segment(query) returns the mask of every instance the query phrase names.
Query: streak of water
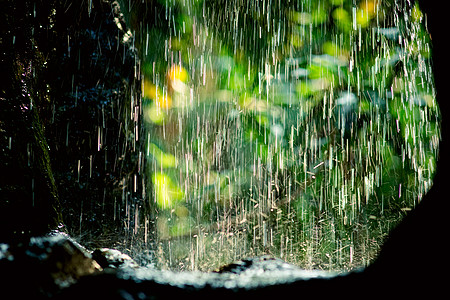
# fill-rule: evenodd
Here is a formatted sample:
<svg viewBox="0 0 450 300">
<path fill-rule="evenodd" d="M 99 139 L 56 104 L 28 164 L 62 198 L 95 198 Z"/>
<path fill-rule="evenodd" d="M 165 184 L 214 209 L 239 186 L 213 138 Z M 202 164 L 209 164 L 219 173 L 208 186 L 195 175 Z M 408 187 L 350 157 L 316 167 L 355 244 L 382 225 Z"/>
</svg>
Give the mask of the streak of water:
<svg viewBox="0 0 450 300">
<path fill-rule="evenodd" d="M 394 1 L 322 1 L 302 0 L 285 3 L 274 1 L 173 1 L 162 4 L 150 1 L 136 39 L 143 59 L 143 116 L 146 124 L 145 147 L 142 170 L 146 175 L 146 207 L 127 208 L 128 226 L 134 217 L 133 233 L 143 241 L 141 247 L 155 251 L 158 267 L 179 270 L 193 269 L 210 270 L 224 263 L 247 256 L 271 254 L 303 267 L 346 270 L 367 264 L 375 257 L 384 238 L 406 212 L 413 208 L 432 184 L 439 139 L 439 118 L 430 63 L 430 42 L 419 7 Z M 99 127 L 99 150 L 102 135 Z M 166 24 L 155 24 L 156 18 Z"/>
</svg>

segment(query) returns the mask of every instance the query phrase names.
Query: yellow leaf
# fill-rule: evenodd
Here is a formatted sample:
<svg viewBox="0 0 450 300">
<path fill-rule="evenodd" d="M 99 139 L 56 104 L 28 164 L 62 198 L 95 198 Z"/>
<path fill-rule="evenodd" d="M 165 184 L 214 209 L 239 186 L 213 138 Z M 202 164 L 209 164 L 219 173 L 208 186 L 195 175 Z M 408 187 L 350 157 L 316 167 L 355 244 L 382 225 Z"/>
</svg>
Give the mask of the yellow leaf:
<svg viewBox="0 0 450 300">
<path fill-rule="evenodd" d="M 161 108 L 167 109 L 171 107 L 172 101 L 170 96 L 166 93 L 163 94 L 161 89 L 150 82 L 148 80 L 144 79 L 143 86 L 143 96 L 146 98 L 154 100 L 156 105 Z"/>
<path fill-rule="evenodd" d="M 169 176 L 161 172 L 153 174 L 152 179 L 156 198 L 156 202 L 159 208 L 166 209 L 170 209 L 176 206 L 177 202 L 181 201 L 184 195 L 182 191 L 172 180 Z"/>
<path fill-rule="evenodd" d="M 146 98 L 152 99 L 156 99 L 157 97 L 157 90 L 156 86 L 152 84 L 152 83 L 145 79 L 144 80 L 142 85 L 143 95 Z"/>
<path fill-rule="evenodd" d="M 290 13 L 290 17 L 291 21 L 295 22 L 302 25 L 306 25 L 310 24 L 313 20 L 312 15 L 306 12 L 301 12 L 291 11 Z"/>
<path fill-rule="evenodd" d="M 144 111 L 144 116 L 146 121 L 150 123 L 153 123 L 158 125 L 162 124 L 164 120 L 166 115 L 164 111 L 159 108 L 155 105 L 151 105 L 151 106 L 145 108 Z"/>
<path fill-rule="evenodd" d="M 148 151 L 158 162 L 163 168 L 168 168 L 175 167 L 176 165 L 176 158 L 174 155 L 167 153 L 163 152 L 159 147 L 152 143 L 150 143 L 148 147 Z"/>
<path fill-rule="evenodd" d="M 365 28 L 369 25 L 371 18 L 372 20 L 372 15 L 367 12 L 369 11 L 363 10 L 358 10 L 356 14 L 356 18 L 357 24 L 358 24 L 362 27 L 360 28 Z"/>
<path fill-rule="evenodd" d="M 178 80 L 184 83 L 187 82 L 189 76 L 187 71 L 182 67 L 178 65 L 173 65 L 169 70 L 168 74 L 168 78 L 173 81 L 174 81 Z"/>
<path fill-rule="evenodd" d="M 417 3 L 416 2 L 411 13 L 412 19 L 415 22 L 421 22 L 423 15 Z"/>
<path fill-rule="evenodd" d="M 368 1 L 362 1 L 360 4 L 360 9 L 364 11 L 364 13 L 367 13 L 370 20 L 376 13 L 378 4 L 378 0 L 370 0 Z"/>
</svg>

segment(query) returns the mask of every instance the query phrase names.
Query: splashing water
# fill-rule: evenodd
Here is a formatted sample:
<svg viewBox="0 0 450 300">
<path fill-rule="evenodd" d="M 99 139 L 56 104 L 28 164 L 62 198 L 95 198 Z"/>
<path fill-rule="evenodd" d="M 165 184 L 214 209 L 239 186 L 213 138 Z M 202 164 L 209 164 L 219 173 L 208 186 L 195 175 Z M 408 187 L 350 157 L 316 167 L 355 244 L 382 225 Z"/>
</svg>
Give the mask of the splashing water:
<svg viewBox="0 0 450 300">
<path fill-rule="evenodd" d="M 143 66 L 143 117 L 145 121 L 145 150 L 140 157 L 143 161 L 145 203 L 134 210 L 127 209 L 128 224 L 134 220 L 132 253 L 150 253 L 147 260 L 161 268 L 177 270 L 211 270 L 231 261 L 250 256 L 269 254 L 308 269 L 346 270 L 366 265 L 375 258 L 384 239 L 405 214 L 415 206 L 431 186 L 437 158 L 440 114 L 436 101 L 430 61 L 430 39 L 419 7 L 394 1 L 363 0 L 359 1 L 334 0 L 330 1 L 221 1 L 165 0 L 138 4 L 122 3 L 135 35 Z"/>
</svg>

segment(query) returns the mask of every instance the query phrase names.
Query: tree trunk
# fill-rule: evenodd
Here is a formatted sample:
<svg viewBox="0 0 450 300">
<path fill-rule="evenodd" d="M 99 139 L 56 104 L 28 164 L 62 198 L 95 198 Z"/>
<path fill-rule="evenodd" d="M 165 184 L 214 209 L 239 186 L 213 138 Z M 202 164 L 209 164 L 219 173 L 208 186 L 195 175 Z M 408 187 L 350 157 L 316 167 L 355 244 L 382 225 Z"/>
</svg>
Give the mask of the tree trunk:
<svg viewBox="0 0 450 300">
<path fill-rule="evenodd" d="M 140 176 L 136 162 L 140 148 L 135 136 L 139 136 L 140 90 L 139 65 L 131 41 L 124 41 L 126 29 L 115 3 L 100 0 L 73 2 L 57 0 L 34 0 L 14 1 L 2 1 L 0 12 L 0 74 L 0 240 L 43 234 L 64 224 L 67 231 L 74 235 L 89 233 L 88 240 L 108 232 L 120 234 L 123 224 L 120 217 L 125 209 L 125 202 L 140 198 L 140 189 L 132 189 L 132 180 L 139 180 Z"/>
<path fill-rule="evenodd" d="M 2 72 L 0 98 L 0 141 L 2 150 L 0 154 L 0 230 L 2 239 L 40 234 L 51 228 L 57 227 L 62 221 L 61 211 L 57 189 L 51 167 L 48 146 L 44 133 L 44 126 L 41 115 L 49 104 L 47 83 L 43 77 L 47 61 L 45 50 L 41 50 L 41 41 L 46 32 L 39 24 L 48 24 L 51 8 L 51 4 L 28 1 L 7 1 L 2 3 L 1 16 L 1 57 L 0 68 Z"/>
</svg>

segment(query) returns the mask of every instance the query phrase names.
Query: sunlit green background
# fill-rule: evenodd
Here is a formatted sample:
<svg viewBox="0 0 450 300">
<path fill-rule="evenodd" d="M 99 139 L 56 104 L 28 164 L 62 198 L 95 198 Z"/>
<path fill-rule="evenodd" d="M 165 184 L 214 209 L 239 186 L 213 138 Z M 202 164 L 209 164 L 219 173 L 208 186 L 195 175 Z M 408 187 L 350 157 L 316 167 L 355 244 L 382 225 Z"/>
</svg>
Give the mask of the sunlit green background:
<svg viewBox="0 0 450 300">
<path fill-rule="evenodd" d="M 424 16 L 417 5 L 401 5 L 395 1 L 352 0 L 245 1 L 159 0 L 121 3 L 141 58 L 143 113 L 146 128 L 145 145 L 146 203 L 140 221 L 141 250 L 153 252 L 153 263 L 159 267 L 177 270 L 211 270 L 231 261 L 245 257 L 269 254 L 308 269 L 348 270 L 366 265 L 375 257 L 388 233 L 418 202 L 431 185 L 436 163 L 439 138 L 439 115 L 430 63 L 431 47 Z"/>
</svg>

